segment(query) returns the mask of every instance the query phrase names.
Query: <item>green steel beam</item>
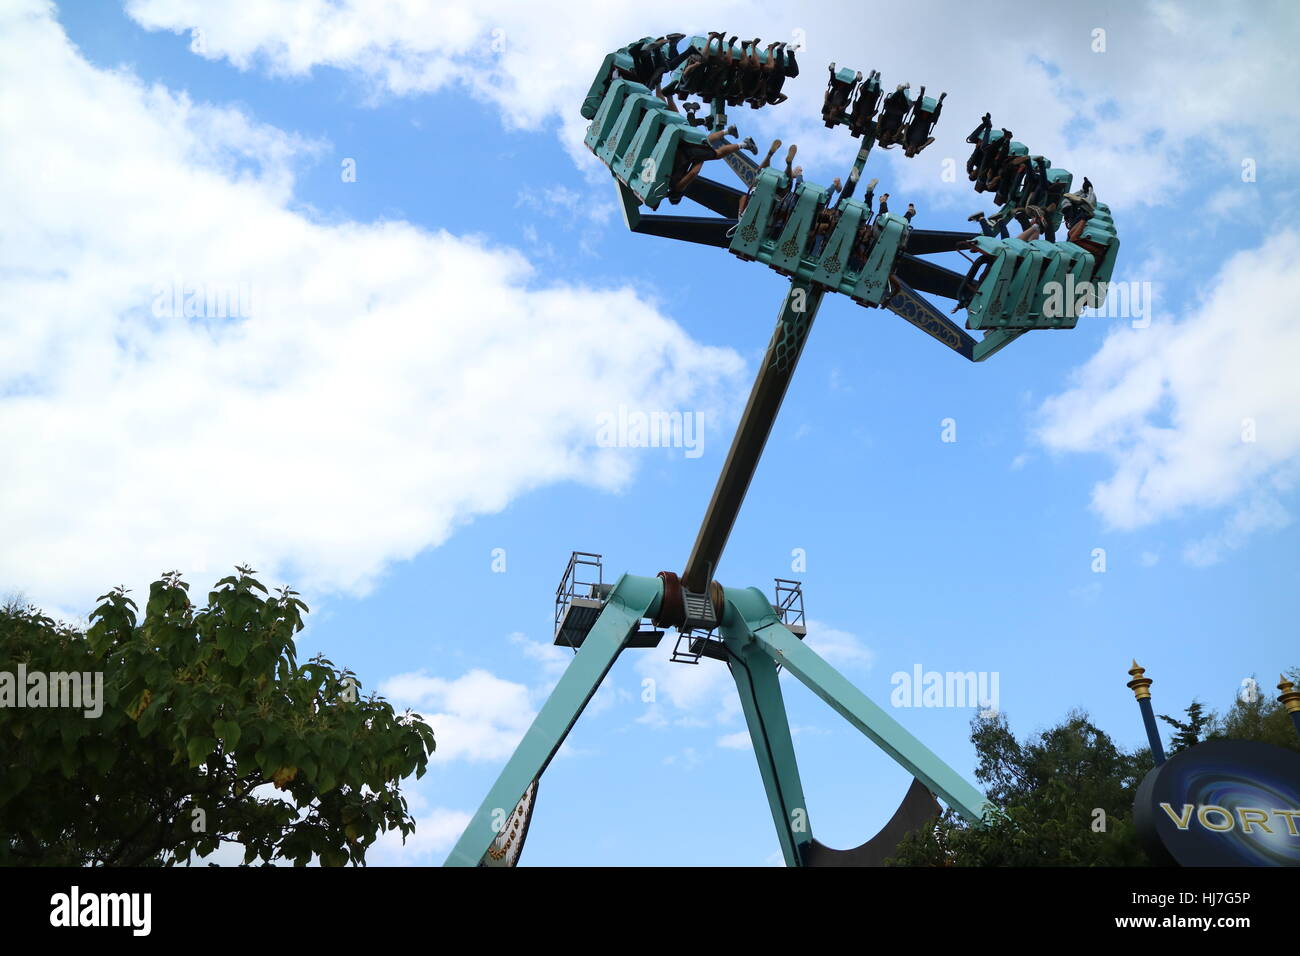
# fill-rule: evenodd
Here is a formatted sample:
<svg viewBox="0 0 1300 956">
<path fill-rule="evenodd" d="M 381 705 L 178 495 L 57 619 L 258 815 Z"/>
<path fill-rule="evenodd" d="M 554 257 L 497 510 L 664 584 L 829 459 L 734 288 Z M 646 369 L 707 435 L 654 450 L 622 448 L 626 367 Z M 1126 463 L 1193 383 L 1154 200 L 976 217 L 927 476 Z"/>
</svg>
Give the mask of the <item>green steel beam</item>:
<svg viewBox="0 0 1300 956">
<path fill-rule="evenodd" d="M 971 823 L 981 822 L 989 805 L 986 798 L 888 714 L 782 625 L 768 598 L 756 588 L 741 589 L 725 588 L 726 605 L 722 625 L 729 629 L 747 628 L 752 634 L 754 642 L 776 662 L 782 664 L 799 680 Z"/>
<path fill-rule="evenodd" d="M 729 651 L 729 666 L 737 688 L 783 855 L 788 866 L 802 866 L 803 846 L 812 840 L 811 829 L 777 670 L 772 658 L 757 644 L 743 618 L 738 618 L 720 631 Z"/>
<path fill-rule="evenodd" d="M 983 361 L 1022 335 L 1028 330 L 1018 329 L 995 329 L 986 333 L 983 339 L 975 344 L 972 355 L 972 361 L 977 362 Z"/>
<path fill-rule="evenodd" d="M 661 579 L 621 575 L 591 630 L 445 862 L 447 866 L 477 866 L 497 833 L 493 826 L 500 826 L 514 809 L 530 784 L 543 772 L 643 617 L 657 613 L 663 587 Z"/>
</svg>

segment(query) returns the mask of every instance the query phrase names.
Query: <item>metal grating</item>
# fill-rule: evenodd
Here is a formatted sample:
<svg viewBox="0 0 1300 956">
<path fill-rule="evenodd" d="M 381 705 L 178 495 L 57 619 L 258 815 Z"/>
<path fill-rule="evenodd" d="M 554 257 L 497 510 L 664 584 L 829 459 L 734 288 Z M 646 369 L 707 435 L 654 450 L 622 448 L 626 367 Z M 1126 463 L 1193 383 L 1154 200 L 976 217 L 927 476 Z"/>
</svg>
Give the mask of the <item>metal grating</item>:
<svg viewBox="0 0 1300 956">
<path fill-rule="evenodd" d="M 806 637 L 807 632 L 801 583 L 794 580 L 775 578 L 775 593 L 773 606 L 783 625 L 801 640 Z"/>
<path fill-rule="evenodd" d="M 594 553 L 573 551 L 556 592 L 554 620 L 555 644 L 578 649 L 594 625 L 611 588 L 603 582 L 602 556 Z"/>
</svg>

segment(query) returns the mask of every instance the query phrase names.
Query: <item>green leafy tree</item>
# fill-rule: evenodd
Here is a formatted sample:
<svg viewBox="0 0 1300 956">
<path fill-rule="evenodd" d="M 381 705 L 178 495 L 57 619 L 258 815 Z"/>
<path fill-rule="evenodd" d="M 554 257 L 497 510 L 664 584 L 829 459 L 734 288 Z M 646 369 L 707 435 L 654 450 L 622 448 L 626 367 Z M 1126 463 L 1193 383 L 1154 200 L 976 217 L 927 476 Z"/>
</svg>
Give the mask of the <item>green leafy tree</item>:
<svg viewBox="0 0 1300 956">
<path fill-rule="evenodd" d="M 409 712 L 399 715 L 381 696 L 360 696 L 357 677 L 319 656 L 299 665 L 293 643 L 307 608 L 292 589 L 269 594 L 248 567 L 219 581 L 201 609 L 189 601 L 189 586 L 173 571 L 152 585 L 142 621 L 136 604 L 121 587 L 101 597 L 86 631 L 56 623 L 33 608 L 0 608 L 0 658 L 11 671 L 21 662 L 28 672 L 103 674 L 102 714 L 89 718 L 82 709 L 0 707 L 0 865 L 173 865 L 208 855 L 224 842 L 242 844 L 246 863 L 288 860 L 301 866 L 315 859 L 325 865 L 361 864 L 379 833 L 397 829 L 404 839 L 415 827 L 398 784 L 407 775 L 422 776 L 435 744 L 431 727 Z"/>
<path fill-rule="evenodd" d="M 1012 734 L 1005 715 L 972 722 L 972 736 L 979 762 L 976 775 L 993 807 L 986 826 L 971 828 L 950 809 L 932 827 L 911 834 L 900 843 L 893 865 L 933 866 L 1148 865 L 1132 825 L 1132 806 L 1137 787 L 1154 764 L 1148 748 L 1126 753 L 1090 722 L 1086 714 L 1074 711 L 1061 724 L 1022 742 Z M 1300 739 L 1285 708 L 1260 687 L 1253 693 L 1241 693 L 1224 715 L 1206 711 L 1197 700 L 1185 709 L 1186 720 L 1160 716 L 1179 731 L 1170 742 L 1170 754 L 1210 739 L 1254 740 L 1300 751 Z M 1105 812 L 1105 831 L 1097 829 L 1098 809 Z M 1292 668 L 1290 678 L 1300 684 L 1300 668 Z"/>
<path fill-rule="evenodd" d="M 971 737 L 980 760 L 975 775 L 994 807 L 984 827 L 971 827 L 949 809 L 933 827 L 911 834 L 901 842 L 892 865 L 933 866 L 1133 866 L 1147 863 L 1132 826 L 1132 804 L 1136 787 L 1152 764 L 1149 752 L 1127 753 L 1118 746 L 1082 712 L 1073 712 L 1059 725 L 1021 741 L 1011 731 L 1005 714 L 973 719 Z"/>
<path fill-rule="evenodd" d="M 1174 727 L 1177 731 L 1169 741 L 1168 755 L 1171 756 L 1204 740 L 1208 731 L 1214 724 L 1214 715 L 1205 713 L 1202 702 L 1194 700 L 1185 710 L 1186 720 L 1181 721 L 1166 715 L 1158 715 L 1161 720 Z"/>
</svg>

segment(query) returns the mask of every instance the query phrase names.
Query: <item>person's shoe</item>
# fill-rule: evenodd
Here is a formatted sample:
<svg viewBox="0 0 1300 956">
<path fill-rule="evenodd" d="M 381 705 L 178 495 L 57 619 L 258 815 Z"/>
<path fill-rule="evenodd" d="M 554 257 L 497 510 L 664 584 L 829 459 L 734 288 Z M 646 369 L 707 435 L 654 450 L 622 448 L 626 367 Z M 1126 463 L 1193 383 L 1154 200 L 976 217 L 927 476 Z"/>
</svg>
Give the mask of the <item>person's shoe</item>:
<svg viewBox="0 0 1300 956">
<path fill-rule="evenodd" d="M 873 192 L 875 187 L 878 182 L 878 178 L 874 178 L 869 181 L 866 188 L 867 192 Z"/>
<path fill-rule="evenodd" d="M 781 147 L 782 143 L 781 139 L 777 139 L 772 142 L 768 156 L 775 155 L 776 151 Z"/>
<path fill-rule="evenodd" d="M 743 148 L 757 155 L 758 149 L 752 137 L 747 137 L 741 144 Z"/>
<path fill-rule="evenodd" d="M 797 144 L 792 144 L 787 153 L 786 160 L 786 165 L 792 164 L 797 152 Z"/>
<path fill-rule="evenodd" d="M 725 131 L 728 136 L 733 138 L 738 135 L 738 130 L 734 124 L 727 127 Z"/>
<path fill-rule="evenodd" d="M 977 212 L 969 216 L 967 220 L 969 222 L 981 221 L 985 219 L 985 214 L 981 211 L 977 211 Z"/>
</svg>

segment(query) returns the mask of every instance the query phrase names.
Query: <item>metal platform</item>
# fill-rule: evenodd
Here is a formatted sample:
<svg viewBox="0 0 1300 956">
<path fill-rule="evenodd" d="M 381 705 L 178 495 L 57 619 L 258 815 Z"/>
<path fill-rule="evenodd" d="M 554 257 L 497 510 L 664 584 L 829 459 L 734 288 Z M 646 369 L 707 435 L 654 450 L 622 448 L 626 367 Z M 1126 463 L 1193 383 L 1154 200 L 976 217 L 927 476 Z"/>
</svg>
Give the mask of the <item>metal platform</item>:
<svg viewBox="0 0 1300 956">
<path fill-rule="evenodd" d="M 576 652 L 583 644 L 604 607 L 614 585 L 603 582 L 602 556 L 594 553 L 573 551 L 556 594 L 554 622 L 555 628 L 554 645 L 570 647 Z M 626 646 L 633 648 L 655 648 L 661 641 L 665 632 L 656 630 L 644 620 L 634 625 Z"/>
<path fill-rule="evenodd" d="M 806 638 L 807 632 L 801 583 L 790 579 L 775 578 L 775 594 L 773 605 L 779 616 L 783 625 L 800 640 Z"/>
</svg>

